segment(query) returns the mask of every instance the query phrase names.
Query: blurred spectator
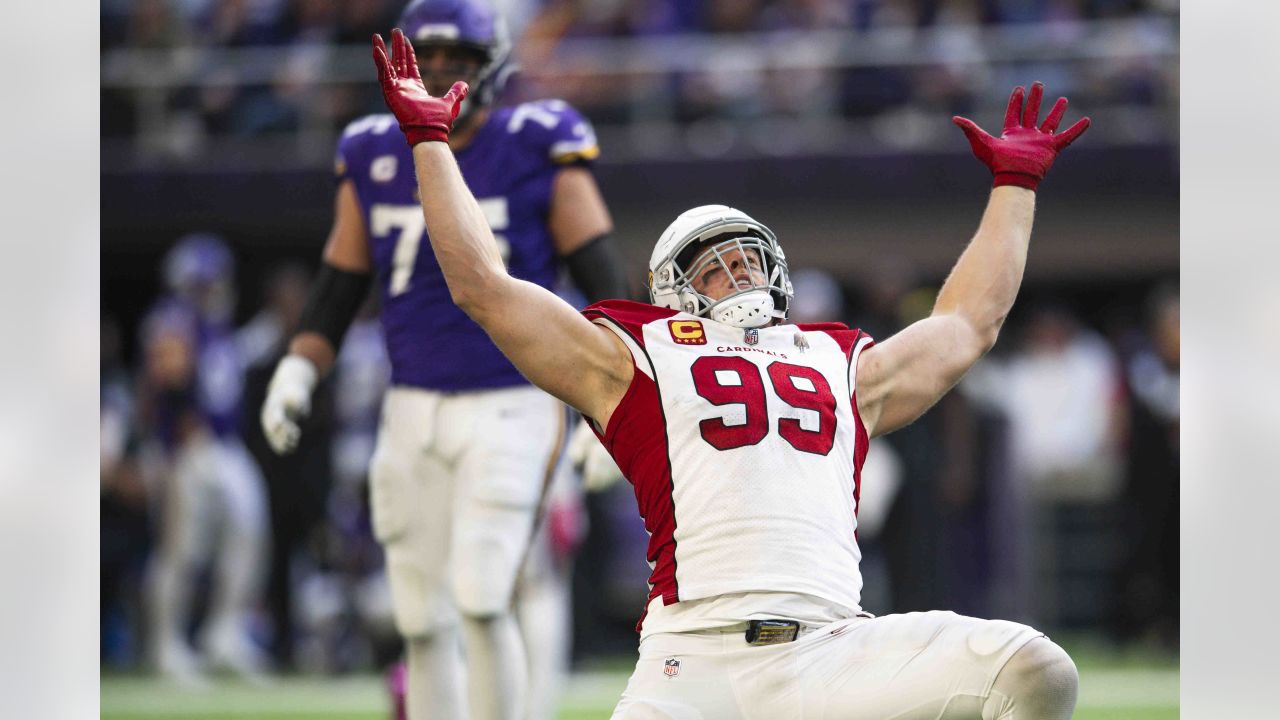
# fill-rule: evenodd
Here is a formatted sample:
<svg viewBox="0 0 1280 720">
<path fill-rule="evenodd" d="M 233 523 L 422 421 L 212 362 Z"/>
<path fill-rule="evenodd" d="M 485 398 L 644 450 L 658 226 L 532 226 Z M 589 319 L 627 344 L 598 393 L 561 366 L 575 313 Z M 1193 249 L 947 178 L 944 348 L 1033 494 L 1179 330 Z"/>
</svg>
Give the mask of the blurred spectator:
<svg viewBox="0 0 1280 720">
<path fill-rule="evenodd" d="M 295 328 L 301 316 L 310 282 L 310 274 L 301 264 L 291 263 L 277 268 L 267 276 L 264 286 L 264 306 L 236 334 L 236 342 L 246 365 L 252 367 L 276 360 L 289 336 Z"/>
<path fill-rule="evenodd" d="M 830 145 L 835 137 L 899 148 L 931 147 L 952 130 L 937 119 L 1003 100 L 1004 88 L 1038 78 L 1079 103 L 1139 115 L 1133 122 L 1107 123 L 1111 133 L 1144 143 L 1177 135 L 1173 116 L 1151 123 L 1151 107 L 1166 109 L 1177 102 L 1176 41 L 1176 0 L 704 0 L 693 3 L 670 0 L 550 0 L 544 3 L 500 2 L 514 16 L 524 74 L 508 100 L 558 96 L 580 106 L 600 125 L 631 125 L 630 140 L 639 152 L 679 149 L 713 157 L 745 151 L 790 155 Z M 136 0 L 115 0 L 102 5 L 102 50 L 117 48 L 285 48 L 286 56 L 252 66 L 276 69 L 269 80 L 244 78 L 245 58 L 215 54 L 174 62 L 170 83 L 104 80 L 102 123 L 105 137 L 135 135 L 157 158 L 189 162 L 221 146 L 205 136 L 311 133 L 319 142 L 297 143 L 297 154 L 324 145 L 352 118 L 381 108 L 372 82 L 352 82 L 356 54 L 336 53 L 339 47 L 365 46 L 371 33 L 387 31 L 402 3 L 389 0 Z M 594 44 L 573 44 L 572 39 L 641 39 L 671 37 L 672 46 L 623 45 L 616 54 Z M 694 59 L 694 70 L 662 65 L 663 57 Z M 127 76 L 151 71 L 153 61 L 132 64 Z M 675 131 L 683 131 L 682 143 L 671 142 Z"/>
<path fill-rule="evenodd" d="M 128 27 L 127 42 L 132 47 L 143 49 L 172 49 L 180 47 L 190 42 L 190 31 L 185 18 L 175 10 L 174 3 L 170 0 L 136 0 L 133 5 Z"/>
<path fill-rule="evenodd" d="M 283 35 L 291 43 L 307 42 L 318 43 L 334 42 L 338 36 L 339 0 L 289 0 L 282 18 Z"/>
<path fill-rule="evenodd" d="M 1000 401 L 1010 415 L 1014 428 L 1013 463 L 1037 496 L 1098 498 L 1112 495 L 1118 483 L 1115 461 L 1123 428 L 1119 392 L 1121 385 L 1115 354 L 1097 334 L 1083 328 L 1067 309 L 1060 307 L 1044 307 L 1033 313 L 1021 348 L 1008 365 Z"/>
<path fill-rule="evenodd" d="M 718 120 L 744 120 L 760 116 L 768 99 L 764 84 L 763 64 L 760 57 L 763 49 L 740 45 L 708 45 L 701 70 L 688 73 L 681 78 L 681 97 L 679 108 L 683 120 L 694 121 L 717 118 L 717 124 L 704 126 L 709 134 L 702 146 L 708 149 L 716 148 L 727 149 L 737 131 L 732 125 L 721 125 Z M 763 27 L 759 12 L 763 4 L 760 0 L 708 0 L 703 4 L 704 12 L 700 30 L 712 36 L 761 31 Z"/>
<path fill-rule="evenodd" d="M 944 606 L 981 615 L 971 600 L 972 588 L 981 584 L 982 555 L 966 535 L 971 518 L 961 513 L 980 497 L 972 488 L 977 456 L 973 446 L 980 438 L 964 400 L 956 393 L 947 394 L 936 407 L 910 425 L 875 441 L 874 452 L 894 457 L 886 462 L 893 473 L 901 476 L 896 493 L 892 493 L 879 543 L 885 554 L 888 584 L 867 597 L 885 604 L 877 607 L 864 603 L 871 612 L 899 612 L 922 611 Z M 860 278 L 863 290 L 858 317 L 854 323 L 880 340 L 930 314 L 936 289 L 921 286 L 916 268 L 900 256 L 887 256 L 869 264 Z M 867 488 L 878 481 L 873 478 L 863 484 Z"/>
<path fill-rule="evenodd" d="M 332 480 L 330 460 L 331 394 L 327 385 L 318 391 L 312 416 L 308 421 L 313 431 L 293 454 L 281 456 L 271 451 L 261 433 L 257 417 L 271 374 L 300 318 L 309 287 L 311 274 L 298 265 L 283 265 L 266 276 L 262 290 L 266 304 L 235 337 L 248 367 L 242 421 L 248 446 L 265 477 L 270 522 L 271 548 L 266 594 L 272 629 L 271 654 L 278 669 L 295 668 L 296 632 L 298 626 L 296 585 L 307 571 L 315 571 L 315 553 L 309 543 L 324 517 Z"/>
<path fill-rule="evenodd" d="M 943 3 L 934 18 L 938 31 L 928 35 L 925 41 L 934 62 L 912 72 L 912 82 L 916 88 L 915 93 L 926 113 L 945 115 L 970 112 L 973 107 L 973 98 L 993 82 L 988 67 L 988 53 L 982 36 L 984 17 L 982 3 L 976 0 Z"/>
<path fill-rule="evenodd" d="M 1121 640 L 1143 639 L 1173 653 L 1178 649 L 1179 599 L 1179 499 L 1180 477 L 1179 445 L 1180 409 L 1179 401 L 1180 311 L 1177 287 L 1160 287 L 1148 299 L 1145 341 L 1126 363 L 1131 417 L 1124 518 L 1126 557 L 1120 574 L 1119 607 L 1114 631 Z"/>
<path fill-rule="evenodd" d="M 368 42 L 373 33 L 386 34 L 394 24 L 399 4 L 380 0 L 345 0 L 340 3 L 337 28 L 335 40 L 340 43 L 363 45 Z"/>
<path fill-rule="evenodd" d="M 1088 589 L 1097 599 L 1106 595 L 1105 577 L 1114 571 L 1114 518 L 1111 514 L 1121 481 L 1120 454 L 1125 425 L 1120 368 L 1114 353 L 1101 337 L 1086 328 L 1064 307 L 1047 305 L 1032 310 L 1017 351 L 1006 361 L 986 360 L 962 384 L 973 398 L 996 407 L 1007 416 L 1010 430 L 1010 483 L 994 494 L 991 527 L 998 535 L 992 546 L 999 552 L 993 589 L 998 614 L 1034 620 L 1052 628 L 1070 623 L 1071 613 L 1092 612 L 1091 622 L 1101 621 L 1107 603 L 1096 600 L 1084 608 L 1073 602 L 1077 588 L 1072 583 L 1080 570 L 1090 571 L 1098 586 Z M 1098 551 L 1085 556 L 1070 552 L 1071 543 L 1090 542 Z M 1086 560 L 1098 565 L 1082 569 L 1073 564 Z"/>
<path fill-rule="evenodd" d="M 100 409 L 101 490 L 100 519 L 101 566 L 100 595 L 101 656 L 104 663 L 125 667 L 134 666 L 139 658 L 138 638 L 141 634 L 141 600 L 137 592 L 151 541 L 148 519 L 147 490 L 138 460 L 139 452 L 131 377 L 123 362 L 121 329 L 115 318 L 104 315 L 101 322 Z"/>
<path fill-rule="evenodd" d="M 313 628 L 311 634 L 334 667 L 385 666 L 399 653 L 400 640 L 394 628 L 389 585 L 385 575 L 383 551 L 373 534 L 369 511 L 368 471 L 374 450 L 384 394 L 390 385 L 390 367 L 375 296 L 371 296 L 349 329 L 337 357 L 333 374 L 334 418 L 330 456 L 335 481 L 328 505 L 323 557 L 325 566 L 337 580 L 343 600 L 343 613 L 324 628 Z"/>
<path fill-rule="evenodd" d="M 369 301 L 347 333 L 330 378 L 317 389 L 312 412 L 297 451 L 287 456 L 274 455 L 263 443 L 257 450 L 281 487 L 272 490 L 276 505 L 275 536 L 285 547 L 276 554 L 271 589 L 272 612 L 276 630 L 275 653 L 280 663 L 306 671 L 338 672 L 383 665 L 398 652 L 399 641 L 393 628 L 381 547 L 376 543 L 369 520 L 367 473 L 380 416 L 382 396 L 389 384 L 390 370 L 375 303 Z M 278 358 L 277 353 L 261 366 L 260 382 L 267 382 Z M 260 394 L 252 407 L 261 407 Z"/>
<path fill-rule="evenodd" d="M 233 47 L 257 46 L 278 42 L 280 38 L 277 23 L 280 13 L 280 3 L 273 0 L 212 0 L 203 8 L 199 22 L 202 30 L 202 41 L 212 46 Z"/>
</svg>

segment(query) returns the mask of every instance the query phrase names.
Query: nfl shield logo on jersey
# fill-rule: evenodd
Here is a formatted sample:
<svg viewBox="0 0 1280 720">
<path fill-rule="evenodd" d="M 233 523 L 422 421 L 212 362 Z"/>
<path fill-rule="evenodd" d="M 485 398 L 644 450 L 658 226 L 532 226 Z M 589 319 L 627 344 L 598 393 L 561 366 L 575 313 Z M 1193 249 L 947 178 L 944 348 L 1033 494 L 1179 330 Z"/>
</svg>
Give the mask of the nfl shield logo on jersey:
<svg viewBox="0 0 1280 720">
<path fill-rule="evenodd" d="M 680 661 L 675 658 L 669 658 L 665 660 L 664 667 L 664 674 L 669 677 L 674 677 L 678 675 L 680 670 Z"/>
<path fill-rule="evenodd" d="M 747 329 L 744 334 L 744 340 L 747 345 L 754 346 L 758 343 L 759 339 L 758 329 L 751 328 L 753 329 Z"/>
</svg>

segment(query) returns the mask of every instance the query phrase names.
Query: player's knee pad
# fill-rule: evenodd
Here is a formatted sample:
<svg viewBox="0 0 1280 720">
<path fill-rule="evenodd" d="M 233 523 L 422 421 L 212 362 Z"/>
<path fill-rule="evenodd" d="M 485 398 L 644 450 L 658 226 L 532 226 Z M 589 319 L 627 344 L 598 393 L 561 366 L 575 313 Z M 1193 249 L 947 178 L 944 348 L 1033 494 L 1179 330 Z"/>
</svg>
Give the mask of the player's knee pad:
<svg viewBox="0 0 1280 720">
<path fill-rule="evenodd" d="M 450 584 L 454 599 L 461 613 L 474 617 L 496 616 L 508 613 L 511 607 L 516 581 L 531 539 L 536 506 L 501 505 L 488 502 L 472 502 L 458 520 L 452 539 L 452 564 L 450 574 Z"/>
<path fill-rule="evenodd" d="M 440 573 L 430 572 L 410 546 L 400 543 L 385 545 L 387 579 L 391 591 L 393 616 L 397 632 L 403 637 L 429 636 L 435 634 L 439 628 L 457 625 L 457 614 Z"/>
<path fill-rule="evenodd" d="M 515 583 L 523 548 L 512 548 L 512 541 L 487 535 L 471 538 L 455 547 L 454 564 L 451 577 L 452 594 L 458 610 L 463 615 L 475 618 L 487 618 L 507 614 L 511 609 Z"/>
<path fill-rule="evenodd" d="M 993 695 L 1003 696 L 1013 711 L 1011 718 L 1070 718 L 1078 694 L 1079 676 L 1075 664 L 1064 650 L 1045 636 L 1030 641 L 1012 655 L 996 677 L 993 687 Z"/>
</svg>

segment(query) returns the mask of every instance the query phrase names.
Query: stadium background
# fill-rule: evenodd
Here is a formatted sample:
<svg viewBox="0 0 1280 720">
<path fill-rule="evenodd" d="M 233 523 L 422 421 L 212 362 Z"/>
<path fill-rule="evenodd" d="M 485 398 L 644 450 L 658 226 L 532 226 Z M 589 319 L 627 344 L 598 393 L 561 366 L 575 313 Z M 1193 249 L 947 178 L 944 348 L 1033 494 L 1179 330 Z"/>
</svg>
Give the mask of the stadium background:
<svg viewBox="0 0 1280 720">
<path fill-rule="evenodd" d="M 934 608 L 1025 619 L 1051 631 L 1083 659 L 1082 717 L 1176 717 L 1177 601 L 1177 413 L 1150 377 L 1177 379 L 1178 163 L 1178 21 L 1176 0 L 907 0 L 506 3 L 523 72 L 506 98 L 564 97 L 594 121 L 603 151 L 596 171 L 638 291 L 652 240 L 677 212 L 696 203 L 723 202 L 746 209 L 775 228 L 795 269 L 822 270 L 838 289 L 841 318 L 883 337 L 919 314 L 978 221 L 987 178 L 948 118 L 959 112 L 990 129 L 998 124 L 1009 87 L 1039 79 L 1073 102 L 1067 118 L 1090 114 L 1095 126 L 1059 163 L 1043 188 L 1024 289 L 1000 345 L 975 378 L 912 428 L 891 437 L 884 454 L 898 457 L 898 492 L 885 498 L 883 531 L 868 541 L 868 610 L 882 612 Z M 347 120 L 381 108 L 366 45 L 370 32 L 389 30 L 401 4 L 376 0 L 104 0 L 102 7 L 102 282 L 104 386 L 128 387 L 136 365 L 138 320 L 161 291 L 159 268 L 165 251 L 185 232 L 217 231 L 236 249 L 239 320 L 257 317 L 280 282 L 313 270 L 330 220 L 332 149 Z M 350 696 L 380 703 L 368 677 L 384 652 L 362 635 L 345 588 L 376 572 L 377 557 L 352 559 L 333 515 L 360 509 L 358 492 L 325 502 L 294 548 L 289 592 L 296 671 L 355 677 Z M 631 658 L 646 567 L 637 545 L 643 535 L 624 487 L 586 497 L 589 527 L 575 575 L 575 708 L 597 687 L 607 706 L 611 673 Z M 103 472 L 103 710 L 106 717 L 210 712 L 220 704 L 158 689 L 141 676 L 138 586 L 153 539 L 154 513 L 118 474 Z M 251 712 L 289 712 L 288 698 L 315 697 L 305 681 L 275 692 L 243 690 Z M 1009 547 L 1036 547 L 1034 562 L 1018 564 Z"/>
</svg>

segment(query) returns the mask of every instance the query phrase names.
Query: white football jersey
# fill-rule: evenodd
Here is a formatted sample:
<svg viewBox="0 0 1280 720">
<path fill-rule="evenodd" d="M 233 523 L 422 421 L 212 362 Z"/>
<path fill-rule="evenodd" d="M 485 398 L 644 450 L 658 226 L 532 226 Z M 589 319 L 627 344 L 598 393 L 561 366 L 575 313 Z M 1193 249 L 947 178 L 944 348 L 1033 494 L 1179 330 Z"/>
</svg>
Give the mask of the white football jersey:
<svg viewBox="0 0 1280 720">
<path fill-rule="evenodd" d="M 663 605 L 739 593 L 799 593 L 858 610 L 862 583 L 856 537 L 859 473 L 869 441 L 856 409 L 854 377 L 859 353 L 873 342 L 866 334 L 839 324 L 785 325 L 748 330 L 639 302 L 607 301 L 584 310 L 586 317 L 616 333 L 630 349 L 636 367 L 633 382 L 600 437 L 635 490 L 639 509 L 649 532 L 650 600 L 660 597 Z"/>
</svg>

